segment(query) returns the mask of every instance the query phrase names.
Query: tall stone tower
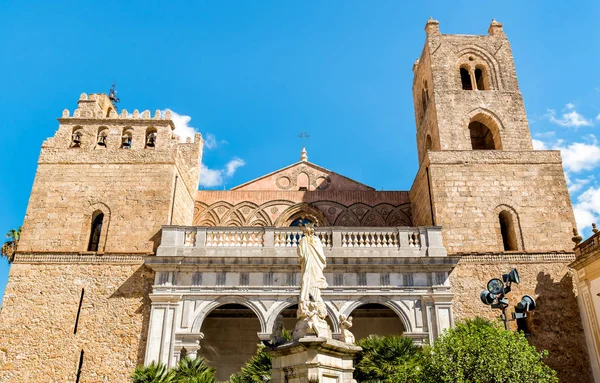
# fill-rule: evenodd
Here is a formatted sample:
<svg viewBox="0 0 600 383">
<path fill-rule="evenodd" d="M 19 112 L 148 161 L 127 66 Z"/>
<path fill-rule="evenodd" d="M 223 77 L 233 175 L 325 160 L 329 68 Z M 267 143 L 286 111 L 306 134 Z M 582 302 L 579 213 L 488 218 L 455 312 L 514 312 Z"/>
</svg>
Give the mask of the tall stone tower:
<svg viewBox="0 0 600 383">
<path fill-rule="evenodd" d="M 450 277 L 455 298 L 453 308 L 455 318 L 462 319 L 475 316 L 497 317 L 499 313 L 479 301 L 479 295 L 490 278 L 499 277 L 514 267 L 520 271 L 522 282 L 511 294 L 511 304 L 515 305 L 523 294 L 533 295 L 539 303 L 533 319 L 536 336 L 531 338 L 530 342 L 551 352 L 547 363 L 561 371 L 561 381 L 587 381 L 591 376 L 577 304 L 573 294 L 572 275 L 567 266 L 573 257 L 571 240 L 574 218 L 559 151 L 533 151 L 523 99 L 519 89 L 511 48 L 501 24 L 493 20 L 486 35 L 458 35 L 440 34 L 438 21 L 430 19 L 425 26 L 426 40 L 421 56 L 414 65 L 413 92 L 420 168 L 410 192 L 414 225 L 441 225 L 444 244 L 450 254 L 462 257 Z M 566 371 L 565 365 L 575 366 Z"/>
<path fill-rule="evenodd" d="M 184 144 L 173 134 L 174 126 L 169 112 L 152 116 L 149 111 L 118 114 L 105 94 L 82 94 L 72 117 L 65 109 L 55 136 L 44 142 L 16 256 L 11 268 L 0 317 L 0 352 L 6 362 L 0 372 L 0 381 L 23 382 L 46 381 L 76 381 L 77 373 L 112 381 L 126 381 L 133 368 L 143 362 L 150 306 L 148 297 L 155 276 L 143 263 L 143 257 L 152 254 L 159 244 L 161 225 L 172 224 L 191 225 L 196 194 L 203 138 L 199 134 Z"/>
<path fill-rule="evenodd" d="M 421 57 L 414 65 L 413 93 L 417 126 L 417 140 L 420 170 L 412 190 L 414 223 L 424 225 L 433 223 L 444 226 L 444 238 L 449 251 L 472 252 L 535 251 L 571 251 L 573 246 L 571 239 L 574 219 L 559 151 L 533 151 L 523 100 L 519 89 L 510 45 L 500 23 L 492 20 L 488 36 L 446 35 L 440 33 L 438 21 L 429 20 L 426 26 L 427 40 Z"/>
</svg>

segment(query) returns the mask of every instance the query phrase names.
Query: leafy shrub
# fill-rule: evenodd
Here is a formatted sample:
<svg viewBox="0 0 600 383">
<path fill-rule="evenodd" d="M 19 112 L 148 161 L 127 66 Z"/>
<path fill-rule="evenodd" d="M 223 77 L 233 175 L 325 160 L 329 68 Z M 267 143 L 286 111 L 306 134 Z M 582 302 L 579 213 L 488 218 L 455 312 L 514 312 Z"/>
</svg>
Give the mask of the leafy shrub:
<svg viewBox="0 0 600 383">
<path fill-rule="evenodd" d="M 364 349 L 355 357 L 355 365 L 354 378 L 359 382 L 405 383 L 414 382 L 419 382 L 422 370 L 421 366 L 422 354 L 420 348 L 414 345 L 412 339 L 402 336 L 378 336 L 372 335 L 358 341 L 357 345 Z"/>
<path fill-rule="evenodd" d="M 548 383 L 558 383 L 556 372 L 547 366 L 542 360 L 547 356 L 547 351 L 539 352 L 529 344 L 523 333 L 507 331 L 495 324 L 480 318 L 476 318 L 459 323 L 455 328 L 447 330 L 431 347 L 426 347 L 424 351 L 423 371 L 422 382 L 427 383 L 450 382 L 454 383 L 473 382 L 486 382 L 521 383 L 525 382 Z"/>
</svg>

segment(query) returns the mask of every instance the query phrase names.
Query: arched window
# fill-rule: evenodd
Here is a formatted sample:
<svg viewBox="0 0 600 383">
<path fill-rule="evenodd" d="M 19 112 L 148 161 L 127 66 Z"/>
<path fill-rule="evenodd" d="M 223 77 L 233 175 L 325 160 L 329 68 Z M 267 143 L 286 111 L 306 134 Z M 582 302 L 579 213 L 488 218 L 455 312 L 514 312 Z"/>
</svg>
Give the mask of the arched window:
<svg viewBox="0 0 600 383">
<path fill-rule="evenodd" d="M 473 90 L 473 89 L 470 72 L 469 72 L 468 68 L 464 67 L 460 67 L 460 74 L 462 86 L 463 91 L 464 90 Z"/>
<path fill-rule="evenodd" d="M 481 66 L 477 66 L 475 70 L 475 77 L 476 85 L 478 90 L 489 90 L 487 75 L 485 68 Z"/>
<path fill-rule="evenodd" d="M 517 239 L 514 224 L 513 217 L 511 213 L 506 210 L 500 211 L 499 217 L 500 229 L 503 243 L 503 247 L 505 251 L 513 251 L 518 250 Z"/>
<path fill-rule="evenodd" d="M 476 121 L 472 121 L 468 127 L 469 129 L 472 147 L 473 150 L 492 150 L 496 149 L 496 147 L 493 134 L 489 128 L 484 124 L 480 122 Z"/>
<path fill-rule="evenodd" d="M 432 150 L 432 140 L 430 135 L 428 134 L 426 138 L 426 151 Z"/>
<path fill-rule="evenodd" d="M 146 131 L 146 148 L 154 148 L 156 144 L 157 134 L 157 132 L 155 128 L 148 128 Z"/>
<path fill-rule="evenodd" d="M 125 129 L 122 136 L 121 148 L 128 149 L 130 149 L 132 145 L 132 131 L 129 129 Z"/>
<path fill-rule="evenodd" d="M 92 216 L 92 222 L 89 242 L 88 247 L 88 251 L 98 251 L 101 236 L 101 232 L 104 215 L 101 211 L 96 211 Z"/>
<path fill-rule="evenodd" d="M 70 147 L 75 148 L 80 148 L 81 146 L 82 141 L 83 137 L 83 129 L 80 127 L 76 127 L 75 129 L 74 127 L 72 134 Z"/>
</svg>

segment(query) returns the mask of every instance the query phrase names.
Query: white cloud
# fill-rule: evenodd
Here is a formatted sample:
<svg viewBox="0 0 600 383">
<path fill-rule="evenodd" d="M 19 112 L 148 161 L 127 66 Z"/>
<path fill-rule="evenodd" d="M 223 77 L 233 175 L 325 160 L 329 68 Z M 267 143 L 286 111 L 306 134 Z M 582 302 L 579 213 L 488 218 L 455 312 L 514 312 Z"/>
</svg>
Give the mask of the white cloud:
<svg viewBox="0 0 600 383">
<path fill-rule="evenodd" d="M 217 143 L 215 135 L 210 133 L 206 133 L 206 134 L 204 137 L 204 148 L 209 149 L 209 150 L 217 147 Z"/>
<path fill-rule="evenodd" d="M 233 159 L 226 164 L 226 174 L 229 178 L 230 177 L 234 175 L 238 168 L 245 165 L 245 161 L 239 158 L 235 157 Z"/>
<path fill-rule="evenodd" d="M 198 132 L 195 128 L 190 125 L 191 117 L 187 115 L 181 115 L 171 110 L 171 118 L 175 126 L 173 133 L 180 137 L 180 142 L 185 142 L 188 137 L 193 139 L 194 135 Z M 164 115 L 167 110 L 163 110 L 160 112 Z"/>
<path fill-rule="evenodd" d="M 555 136 L 556 134 L 556 132 L 554 131 L 550 131 L 546 132 L 542 132 L 534 134 L 535 137 L 540 138 L 550 138 Z"/>
<path fill-rule="evenodd" d="M 547 116 L 550 122 L 560 126 L 567 127 L 573 127 L 577 128 L 583 126 L 592 126 L 593 124 L 591 120 L 587 119 L 576 111 L 575 107 L 572 103 L 568 103 L 565 107 L 564 113 L 560 117 L 556 118 L 556 111 L 552 109 L 548 109 L 548 114 Z"/>
<path fill-rule="evenodd" d="M 579 192 L 583 187 L 587 185 L 595 179 L 594 175 L 590 175 L 589 177 L 585 178 L 578 178 L 574 180 L 576 181 L 571 181 L 567 176 L 567 179 L 568 189 L 571 194 Z"/>
<path fill-rule="evenodd" d="M 596 117 L 596 120 L 600 121 L 600 115 L 599 113 Z"/>
<path fill-rule="evenodd" d="M 548 149 L 547 145 L 543 141 L 535 139 L 532 139 L 533 147 L 536 150 L 546 150 Z"/>
<path fill-rule="evenodd" d="M 237 157 L 235 157 L 227 163 L 223 169 L 210 169 L 205 164 L 201 164 L 199 185 L 202 187 L 207 188 L 215 187 L 223 185 L 226 179 L 232 177 L 236 173 L 237 169 L 245 165 L 245 161 Z"/>
<path fill-rule="evenodd" d="M 222 170 L 209 169 L 206 165 L 202 164 L 200 166 L 200 176 L 199 185 L 203 187 L 209 187 L 207 188 L 219 186 L 223 184 L 223 177 Z"/>
<path fill-rule="evenodd" d="M 597 221 L 600 217 L 600 187 L 590 187 L 580 195 L 577 197 L 577 201 L 574 205 L 574 212 L 577 224 L 581 233 L 590 228 L 592 223 Z"/>
<path fill-rule="evenodd" d="M 589 135 L 589 143 L 581 142 L 576 142 L 565 145 L 563 141 L 559 140 L 552 148 L 553 149 L 561 151 L 564 166 L 566 171 L 571 172 L 589 171 L 600 165 L 600 147 L 594 135 Z"/>
</svg>

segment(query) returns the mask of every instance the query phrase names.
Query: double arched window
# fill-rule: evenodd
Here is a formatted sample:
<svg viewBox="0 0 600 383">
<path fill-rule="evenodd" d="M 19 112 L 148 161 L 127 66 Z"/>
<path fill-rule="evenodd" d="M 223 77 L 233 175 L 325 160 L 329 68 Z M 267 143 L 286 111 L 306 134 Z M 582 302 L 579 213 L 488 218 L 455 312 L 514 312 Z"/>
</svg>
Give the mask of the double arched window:
<svg viewBox="0 0 600 383">
<path fill-rule="evenodd" d="M 491 90 L 489 75 L 488 71 L 485 65 L 476 63 L 475 58 L 469 56 L 469 62 L 461 65 L 460 64 L 459 73 L 461 84 L 463 90 Z"/>
</svg>

